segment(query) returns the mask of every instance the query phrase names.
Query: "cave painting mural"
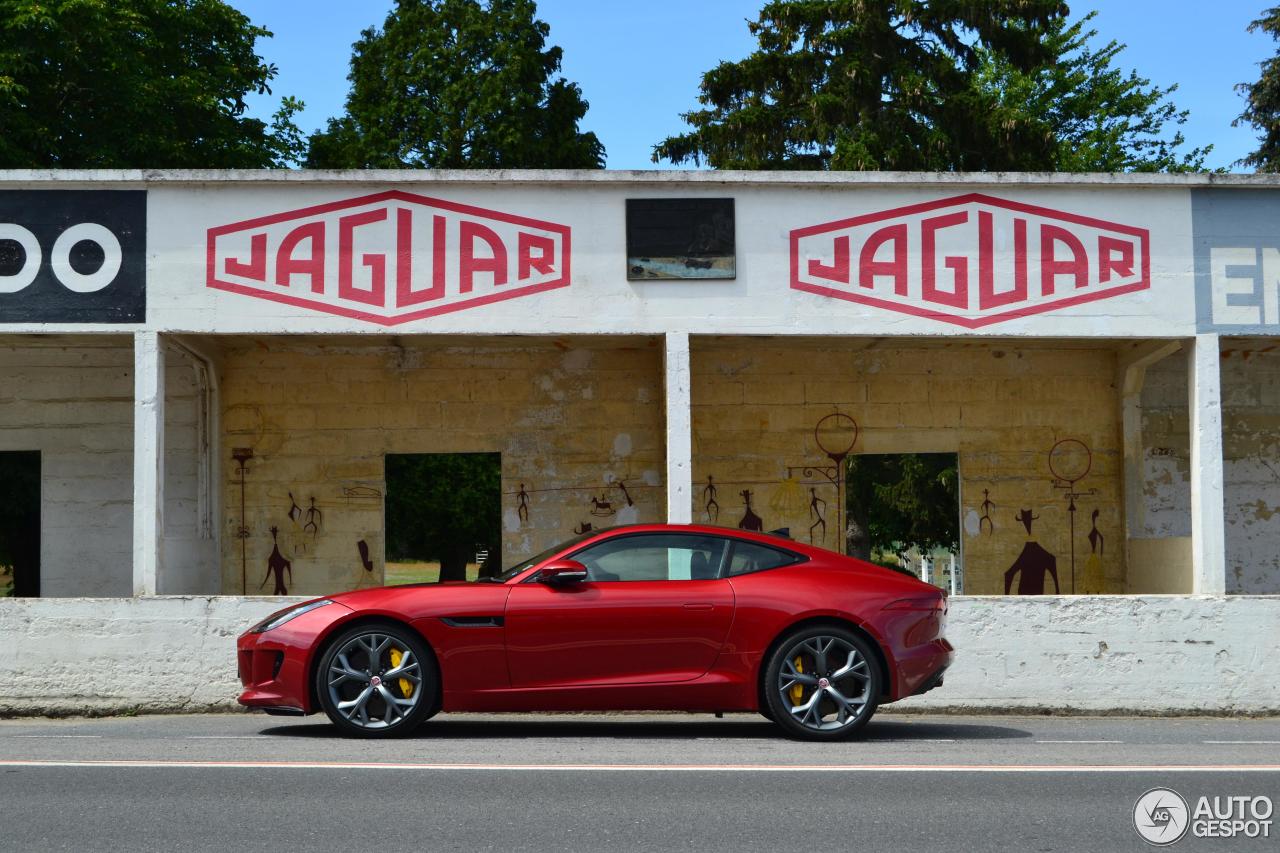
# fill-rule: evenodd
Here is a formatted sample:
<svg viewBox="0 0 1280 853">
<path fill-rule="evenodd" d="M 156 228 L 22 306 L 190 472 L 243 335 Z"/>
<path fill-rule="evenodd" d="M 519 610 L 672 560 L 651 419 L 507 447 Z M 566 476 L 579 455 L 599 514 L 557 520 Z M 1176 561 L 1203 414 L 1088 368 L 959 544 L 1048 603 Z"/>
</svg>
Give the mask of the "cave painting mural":
<svg viewBox="0 0 1280 853">
<path fill-rule="evenodd" d="M 277 526 L 272 526 L 270 530 L 273 540 L 273 548 L 267 562 L 267 571 L 259 587 L 260 589 L 264 587 L 268 579 L 274 576 L 275 584 L 272 595 L 288 596 L 288 590 L 285 580 L 285 574 L 288 573 L 289 583 L 292 583 L 291 562 L 280 553 L 277 537 L 279 530 Z"/>
<path fill-rule="evenodd" d="M 826 521 L 825 517 L 826 501 L 818 497 L 815 488 L 811 487 L 810 492 L 811 497 L 810 506 L 811 518 L 815 519 L 809 528 L 809 535 L 811 544 L 817 544 L 825 541 L 826 531 Z M 820 526 L 821 533 L 815 543 L 814 531 Z"/>
<path fill-rule="evenodd" d="M 1102 563 L 1102 558 L 1105 552 L 1105 540 L 1103 534 L 1098 530 L 1097 521 L 1100 513 L 1099 509 L 1094 509 L 1091 515 L 1092 527 L 1087 537 L 1090 545 L 1090 553 L 1086 560 L 1083 573 L 1081 593 L 1087 595 L 1102 594 L 1105 590 L 1105 580 Z"/>
<path fill-rule="evenodd" d="M 985 529 L 989 535 L 994 534 L 994 523 L 990 513 L 995 506 L 994 502 L 989 500 L 989 489 L 983 489 L 984 499 L 980 506 L 983 512 L 982 516 L 979 519 L 978 528 L 981 534 L 985 524 Z"/>
<path fill-rule="evenodd" d="M 529 493 L 525 490 L 525 485 L 522 481 L 519 485 L 519 489 L 516 494 L 517 502 L 517 516 L 521 524 L 527 523 L 529 519 L 529 505 L 528 507 Z"/>
<path fill-rule="evenodd" d="M 1017 595 L 1044 595 L 1046 576 L 1052 577 L 1054 584 L 1054 594 L 1061 594 L 1056 567 L 1056 557 L 1048 552 L 1033 538 L 1032 523 L 1040 517 L 1034 515 L 1030 509 L 1022 509 L 1015 518 L 1022 523 L 1027 533 L 1028 539 L 1021 552 L 1004 576 L 1004 586 L 1005 596 L 1010 594 L 1015 576 L 1018 580 Z"/>
<path fill-rule="evenodd" d="M 1077 593 L 1075 549 L 1075 518 L 1077 510 L 1076 499 L 1096 495 L 1097 489 L 1084 490 L 1077 485 L 1090 472 L 1092 465 L 1092 452 L 1084 442 L 1074 438 L 1066 438 L 1055 443 L 1049 452 L 1049 466 L 1053 479 L 1053 488 L 1062 491 L 1068 502 L 1070 557 L 1070 593 Z"/>
<path fill-rule="evenodd" d="M 718 521 L 720 506 L 716 499 L 718 493 L 718 489 L 713 480 L 712 476 L 708 474 L 707 481 L 707 485 L 703 487 L 704 515 L 704 519 L 713 524 Z"/>
<path fill-rule="evenodd" d="M 503 493 L 514 498 L 514 507 L 503 512 L 507 531 L 513 531 L 530 522 L 534 506 L 531 500 L 533 495 L 547 493 L 586 493 L 587 513 L 594 519 L 614 519 L 611 524 L 631 524 L 639 521 L 639 506 L 637 501 L 643 498 L 642 492 L 661 487 L 658 483 L 628 475 L 618 478 L 606 472 L 604 486 L 579 486 L 571 485 L 537 488 L 526 482 L 519 482 L 516 490 Z M 574 528 L 574 533 L 579 534 L 594 529 L 592 523 L 581 523 Z M 611 494 L 611 490 L 616 490 L 617 494 Z"/>
<path fill-rule="evenodd" d="M 242 582 L 241 586 L 242 594 L 247 594 L 247 541 L 251 534 L 246 515 L 246 484 L 247 462 L 253 458 L 253 449 L 244 447 L 233 448 L 232 458 L 237 464 L 240 512 L 239 523 L 236 528 L 235 537 L 240 540 Z"/>
<path fill-rule="evenodd" d="M 311 532 L 313 539 L 318 533 L 323 520 L 323 513 L 317 508 L 315 498 L 311 496 L 309 508 L 305 512 L 305 522 L 303 528 L 304 532 Z"/>
<path fill-rule="evenodd" d="M 740 529 L 759 532 L 763 532 L 763 520 L 753 511 L 751 503 L 753 493 L 749 490 L 744 490 L 739 493 L 744 500 L 745 510 L 744 515 L 738 525 Z"/>
</svg>

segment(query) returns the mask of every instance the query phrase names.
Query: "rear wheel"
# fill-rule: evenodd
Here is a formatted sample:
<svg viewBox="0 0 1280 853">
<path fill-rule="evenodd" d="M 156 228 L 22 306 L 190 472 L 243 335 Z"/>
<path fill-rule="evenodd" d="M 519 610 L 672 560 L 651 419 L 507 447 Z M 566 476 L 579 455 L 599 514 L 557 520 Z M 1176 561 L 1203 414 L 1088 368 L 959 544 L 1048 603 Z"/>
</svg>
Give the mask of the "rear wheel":
<svg viewBox="0 0 1280 853">
<path fill-rule="evenodd" d="M 834 625 L 819 625 L 795 631 L 781 642 L 764 669 L 762 686 L 769 716 L 792 737 L 813 740 L 836 740 L 850 737 L 864 727 L 876 710 L 882 679 L 873 651 L 864 639 L 851 631 Z"/>
<path fill-rule="evenodd" d="M 389 624 L 355 626 L 336 637 L 322 657 L 316 675 L 316 688 L 321 706 L 332 722 L 345 734 L 360 737 L 391 737 L 409 734 L 435 710 L 439 683 L 433 658 L 422 639 L 407 628 Z"/>
</svg>

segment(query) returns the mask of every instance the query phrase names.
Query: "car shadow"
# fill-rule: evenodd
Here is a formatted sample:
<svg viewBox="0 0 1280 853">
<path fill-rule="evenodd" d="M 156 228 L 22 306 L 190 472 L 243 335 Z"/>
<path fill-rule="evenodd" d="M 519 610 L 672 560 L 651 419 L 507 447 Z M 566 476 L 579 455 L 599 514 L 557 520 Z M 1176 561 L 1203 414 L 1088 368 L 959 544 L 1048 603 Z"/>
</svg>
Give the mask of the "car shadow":
<svg viewBox="0 0 1280 853">
<path fill-rule="evenodd" d="M 649 739 L 710 739 L 775 740 L 784 736 L 777 726 L 757 716 L 742 714 L 718 719 L 703 715 L 638 720 L 591 717 L 530 715 L 526 718 L 477 719 L 464 715 L 446 715 L 430 720 L 409 736 L 409 740 L 604 738 L 640 740 Z M 871 721 L 857 739 L 864 742 L 907 743 L 913 742 L 1009 740 L 1034 737 L 1031 732 L 1007 724 L 878 718 Z M 264 735 L 304 738 L 333 738 L 342 736 L 333 725 L 319 722 L 268 727 L 260 732 Z"/>
</svg>

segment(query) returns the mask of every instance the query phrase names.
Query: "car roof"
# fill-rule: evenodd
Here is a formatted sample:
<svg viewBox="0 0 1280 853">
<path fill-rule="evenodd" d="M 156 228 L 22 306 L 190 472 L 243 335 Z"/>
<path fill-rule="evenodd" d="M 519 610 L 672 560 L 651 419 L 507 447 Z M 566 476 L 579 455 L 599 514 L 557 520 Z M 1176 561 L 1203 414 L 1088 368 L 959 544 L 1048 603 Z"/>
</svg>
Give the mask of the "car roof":
<svg viewBox="0 0 1280 853">
<path fill-rule="evenodd" d="M 783 548 L 811 555 L 815 553 L 836 553 L 819 548 L 802 544 L 784 536 L 721 526 L 700 524 L 648 523 L 621 525 L 600 529 L 599 536 L 583 539 L 581 545 L 607 538 L 640 533 L 659 533 L 704 534 L 757 542 L 764 545 Z"/>
</svg>

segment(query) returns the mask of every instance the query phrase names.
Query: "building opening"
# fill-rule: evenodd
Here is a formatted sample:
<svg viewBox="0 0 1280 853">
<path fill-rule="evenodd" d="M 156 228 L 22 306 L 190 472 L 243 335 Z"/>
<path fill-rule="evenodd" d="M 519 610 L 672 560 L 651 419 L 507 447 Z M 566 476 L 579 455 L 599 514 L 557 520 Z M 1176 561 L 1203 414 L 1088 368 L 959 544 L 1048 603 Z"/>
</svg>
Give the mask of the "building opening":
<svg viewBox="0 0 1280 853">
<path fill-rule="evenodd" d="M 473 579 L 501 572 L 501 453 L 436 453 L 432 454 L 387 454 L 385 460 L 385 576 L 387 585 Z"/>
<path fill-rule="evenodd" d="M 846 522 L 847 554 L 909 572 L 937 585 L 960 592 L 960 542 L 959 535 L 961 508 L 959 491 L 958 454 L 950 453 L 855 454 L 847 459 L 847 499 Z"/>
<path fill-rule="evenodd" d="M 0 455 L 0 597 L 36 597 L 40 595 L 41 456 L 39 451 L 2 451 Z"/>
</svg>

